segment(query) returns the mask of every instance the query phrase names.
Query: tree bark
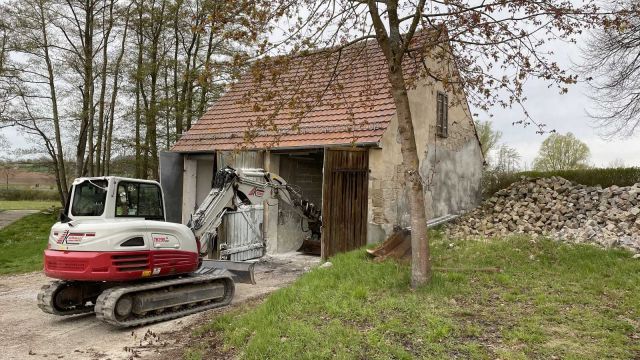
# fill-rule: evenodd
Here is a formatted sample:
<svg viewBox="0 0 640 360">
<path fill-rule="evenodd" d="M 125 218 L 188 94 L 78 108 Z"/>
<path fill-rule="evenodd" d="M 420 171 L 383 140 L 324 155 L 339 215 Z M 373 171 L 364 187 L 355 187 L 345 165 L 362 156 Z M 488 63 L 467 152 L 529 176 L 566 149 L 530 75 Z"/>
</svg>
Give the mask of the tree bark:
<svg viewBox="0 0 640 360">
<path fill-rule="evenodd" d="M 186 130 L 188 131 L 191 127 L 193 120 L 193 113 L 194 83 L 193 79 L 197 77 L 189 77 L 190 81 L 188 83 L 186 101 Z M 201 37 L 199 31 L 196 36 L 196 44 L 192 58 L 191 70 L 196 76 L 196 63 L 201 44 Z"/>
<path fill-rule="evenodd" d="M 144 45 L 143 28 L 143 20 L 142 22 L 143 14 L 143 2 L 141 1 L 138 5 L 138 19 L 136 31 L 137 35 L 138 45 L 137 61 L 136 65 L 135 82 L 135 141 L 134 145 L 135 149 L 135 169 L 134 176 L 137 178 L 142 178 L 142 171 L 141 167 L 142 163 L 141 152 L 141 91 L 143 85 L 142 78 L 143 56 Z"/>
<path fill-rule="evenodd" d="M 178 77 L 179 49 L 179 21 L 180 9 L 182 5 L 182 0 L 178 0 L 175 5 L 176 7 L 174 17 L 174 41 L 173 74 L 173 109 L 174 109 L 176 125 L 175 124 L 176 134 L 176 141 L 182 134 L 183 130 L 183 126 L 181 112 L 179 104 Z"/>
<path fill-rule="evenodd" d="M 114 78 L 108 114 L 109 118 L 108 123 L 108 133 L 107 131 L 104 159 L 104 174 L 110 175 L 111 154 L 112 148 L 113 131 L 115 114 L 115 108 L 119 87 L 119 81 L 121 64 L 124 56 L 130 17 L 130 7 L 127 7 L 125 17 L 124 29 L 119 53 L 116 62 L 114 72 Z"/>
<path fill-rule="evenodd" d="M 145 163 L 148 164 L 153 179 L 159 179 L 159 167 L 157 141 L 157 130 L 158 102 L 157 95 L 158 91 L 157 86 L 160 66 L 159 65 L 159 51 L 160 41 L 163 29 L 164 14 L 167 1 L 163 0 L 161 6 L 158 16 L 152 16 L 152 21 L 153 27 L 152 38 L 150 46 L 150 94 L 148 110 L 146 113 L 146 140 L 147 148 L 145 154 Z M 148 161 L 148 155 L 152 158 Z M 145 177 L 147 176 L 145 171 Z"/>
<path fill-rule="evenodd" d="M 86 170 L 85 157 L 87 146 L 89 130 L 92 120 L 91 118 L 93 105 L 93 93 L 92 89 L 93 81 L 93 37 L 94 5 L 93 0 L 86 0 L 84 3 L 85 17 L 83 36 L 83 75 L 84 79 L 83 86 L 83 102 L 80 125 L 80 130 L 76 153 L 76 176 L 80 177 L 84 175 Z"/>
<path fill-rule="evenodd" d="M 388 76 L 391 86 L 391 92 L 396 108 L 396 114 L 398 122 L 398 131 L 408 193 L 411 222 L 411 243 L 412 255 L 411 278 L 411 287 L 415 288 L 429 282 L 432 274 L 425 207 L 425 199 L 419 167 L 419 161 L 406 82 L 404 78 L 403 65 L 404 54 L 410 42 L 422 9 L 418 9 L 415 15 L 415 23 L 411 30 L 403 37 L 400 32 L 400 20 L 398 16 L 398 0 L 388 0 L 386 4 L 389 21 L 387 35 L 387 28 L 383 22 L 377 7 L 378 3 L 374 0 L 369 0 L 368 5 L 378 43 L 387 60 L 388 66 Z M 420 1 L 420 7 L 424 7 L 424 1 Z"/>
<path fill-rule="evenodd" d="M 44 15 L 43 3 L 39 3 L 40 26 L 42 33 L 44 57 L 47 69 L 47 77 L 52 107 L 52 117 L 54 126 L 55 148 L 55 154 L 53 157 L 54 167 L 56 174 L 56 183 L 62 206 L 64 206 L 69 195 L 68 193 L 66 173 L 60 126 L 60 122 L 53 66 L 49 52 L 48 34 L 46 29 L 47 21 Z"/>
<path fill-rule="evenodd" d="M 403 76 L 401 64 L 394 67 L 390 65 L 389 77 L 392 87 L 392 93 L 396 109 L 396 114 L 398 121 L 398 130 L 405 173 L 405 179 L 408 190 L 409 205 L 411 216 L 411 240 L 412 256 L 411 287 L 416 287 L 429 282 L 432 274 L 425 208 L 424 194 L 421 177 L 419 171 L 419 162 L 407 89 Z"/>
<path fill-rule="evenodd" d="M 210 30 L 207 47 L 206 56 L 204 64 L 204 76 L 202 77 L 204 80 L 201 86 L 200 100 L 197 109 L 196 116 L 199 118 L 204 114 L 206 106 L 207 98 L 209 92 L 209 88 L 211 73 L 211 57 L 213 53 L 214 32 L 212 27 Z"/>
<path fill-rule="evenodd" d="M 103 60 L 101 71 L 101 79 L 99 101 L 98 124 L 98 129 L 95 160 L 96 175 L 103 175 L 102 160 L 102 152 L 105 123 L 105 103 L 107 78 L 108 58 L 108 44 L 111 31 L 113 27 L 113 11 L 114 1 L 111 0 L 109 4 L 109 18 L 107 27 L 104 33 L 102 54 Z"/>
</svg>

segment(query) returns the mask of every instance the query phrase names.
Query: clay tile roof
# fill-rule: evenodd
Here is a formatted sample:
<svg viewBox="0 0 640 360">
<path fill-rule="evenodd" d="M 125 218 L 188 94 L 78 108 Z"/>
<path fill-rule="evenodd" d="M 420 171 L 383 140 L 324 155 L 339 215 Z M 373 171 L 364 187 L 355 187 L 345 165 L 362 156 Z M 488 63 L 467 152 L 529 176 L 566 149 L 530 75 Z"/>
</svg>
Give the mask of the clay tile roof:
<svg viewBox="0 0 640 360">
<path fill-rule="evenodd" d="M 341 51 L 321 51 L 307 56 L 273 58 L 259 61 L 236 83 L 178 140 L 171 150 L 179 152 L 206 152 L 216 150 L 284 148 L 375 143 L 379 141 L 395 112 L 395 107 L 389 89 L 386 60 L 375 40 L 349 46 Z"/>
</svg>

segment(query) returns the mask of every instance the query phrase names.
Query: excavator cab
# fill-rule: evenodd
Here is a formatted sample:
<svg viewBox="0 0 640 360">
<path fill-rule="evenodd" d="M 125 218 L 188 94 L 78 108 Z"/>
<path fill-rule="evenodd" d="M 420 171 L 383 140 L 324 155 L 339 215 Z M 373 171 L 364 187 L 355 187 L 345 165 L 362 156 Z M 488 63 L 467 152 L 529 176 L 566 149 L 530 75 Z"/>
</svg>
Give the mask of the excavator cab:
<svg viewBox="0 0 640 360">
<path fill-rule="evenodd" d="M 142 218 L 149 220 L 165 221 L 164 209 L 161 188 L 155 184 L 126 181 L 120 181 L 117 185 L 116 194 L 115 217 L 135 217 Z"/>
<path fill-rule="evenodd" d="M 59 220 L 64 223 L 71 221 L 70 212 L 72 208 L 77 216 L 100 216 L 104 211 L 108 182 L 104 179 L 96 179 L 92 181 L 88 179 L 79 183 L 74 182 L 69 191 L 69 197 L 65 206 L 60 212 Z"/>
<path fill-rule="evenodd" d="M 165 215 L 162 190 L 159 184 L 154 181 L 114 177 L 103 177 L 99 178 L 80 178 L 75 180 L 69 192 L 69 198 L 65 207 L 60 216 L 60 221 L 64 223 L 77 218 L 95 217 L 106 218 L 138 218 L 148 220 L 165 221 Z"/>
</svg>

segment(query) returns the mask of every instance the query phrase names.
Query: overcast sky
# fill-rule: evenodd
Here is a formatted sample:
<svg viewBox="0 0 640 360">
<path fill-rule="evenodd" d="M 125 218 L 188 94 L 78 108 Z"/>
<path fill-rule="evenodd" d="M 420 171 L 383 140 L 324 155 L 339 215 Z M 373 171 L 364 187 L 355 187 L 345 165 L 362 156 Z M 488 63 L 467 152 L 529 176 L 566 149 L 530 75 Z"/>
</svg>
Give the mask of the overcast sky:
<svg viewBox="0 0 640 360">
<path fill-rule="evenodd" d="M 587 143 L 591 151 L 591 163 L 596 166 L 605 167 L 617 159 L 621 159 L 626 166 L 640 166 L 640 134 L 636 134 L 633 138 L 608 141 L 601 138 L 586 112 L 590 101 L 588 97 L 589 89 L 586 84 L 579 84 L 571 86 L 568 94 L 560 95 L 556 88 L 549 88 L 543 81 L 530 81 L 524 91 L 528 99 L 525 105 L 531 116 L 538 122 L 548 124 L 548 129 L 554 129 L 560 133 L 573 132 L 578 138 Z M 494 109 L 492 119 L 495 128 L 503 132 L 502 142 L 515 148 L 521 154 L 523 168 L 530 167 L 541 143 L 547 135 L 537 135 L 534 127 L 513 126 L 512 122 L 523 118 L 522 112 L 518 109 Z M 581 62 L 579 48 L 575 45 L 562 42 L 558 42 L 551 45 L 555 53 L 554 60 L 565 66 Z M 14 130 L 4 128 L 0 133 L 5 135 L 14 148 L 27 146 L 27 141 Z M 484 120 L 489 117 L 481 112 L 478 120 Z"/>
<path fill-rule="evenodd" d="M 554 129 L 559 133 L 571 132 L 588 145 L 591 151 L 591 163 L 596 166 L 605 167 L 617 159 L 621 159 L 626 166 L 640 166 L 640 133 L 628 139 L 605 140 L 599 136 L 599 130 L 587 114 L 591 101 L 588 96 L 591 91 L 586 83 L 580 83 L 570 86 L 567 94 L 559 95 L 557 88 L 548 88 L 548 84 L 541 81 L 532 81 L 527 84 L 525 91 L 528 100 L 525 105 L 532 118 L 538 122 L 548 124 L 548 129 Z M 518 125 L 513 126 L 511 122 L 523 119 L 523 114 L 517 109 L 506 110 L 502 109 L 493 109 L 493 126 L 503 132 L 503 142 L 517 149 L 521 155 L 524 163 L 530 167 L 538 151 L 540 144 L 549 135 L 537 135 L 533 127 L 524 128 Z M 575 45 L 559 41 L 551 46 L 555 54 L 553 59 L 561 65 L 570 67 L 582 62 L 579 45 Z M 478 118 L 483 120 L 486 116 L 482 112 Z"/>
</svg>

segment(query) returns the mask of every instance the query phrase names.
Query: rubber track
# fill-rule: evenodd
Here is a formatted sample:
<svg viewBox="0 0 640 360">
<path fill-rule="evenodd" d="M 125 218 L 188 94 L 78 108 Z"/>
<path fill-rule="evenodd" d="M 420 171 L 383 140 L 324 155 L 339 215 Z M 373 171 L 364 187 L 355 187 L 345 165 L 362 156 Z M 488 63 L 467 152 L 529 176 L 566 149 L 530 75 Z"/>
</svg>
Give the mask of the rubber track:
<svg viewBox="0 0 640 360">
<path fill-rule="evenodd" d="M 54 296 L 58 289 L 62 287 L 67 285 L 68 283 L 64 281 L 55 281 L 43 286 L 38 294 L 37 298 L 38 302 L 38 306 L 43 312 L 55 315 L 61 316 L 65 316 L 89 313 L 93 312 L 95 306 L 87 306 L 70 310 L 61 311 L 54 306 Z"/>
<path fill-rule="evenodd" d="M 230 274 L 226 270 L 209 275 L 192 276 L 171 280 L 167 280 L 135 285 L 111 288 L 104 291 L 97 299 L 95 309 L 96 317 L 100 320 L 116 327 L 125 327 L 138 326 L 173 319 L 230 304 L 234 294 L 235 286 Z M 225 295 L 220 301 L 198 306 L 189 307 L 174 311 L 166 310 L 159 314 L 150 314 L 143 317 L 138 317 L 128 320 L 120 321 L 115 316 L 115 306 L 118 300 L 125 294 L 135 292 L 142 292 L 148 290 L 155 290 L 170 286 L 211 282 L 222 281 L 225 283 Z"/>
</svg>

